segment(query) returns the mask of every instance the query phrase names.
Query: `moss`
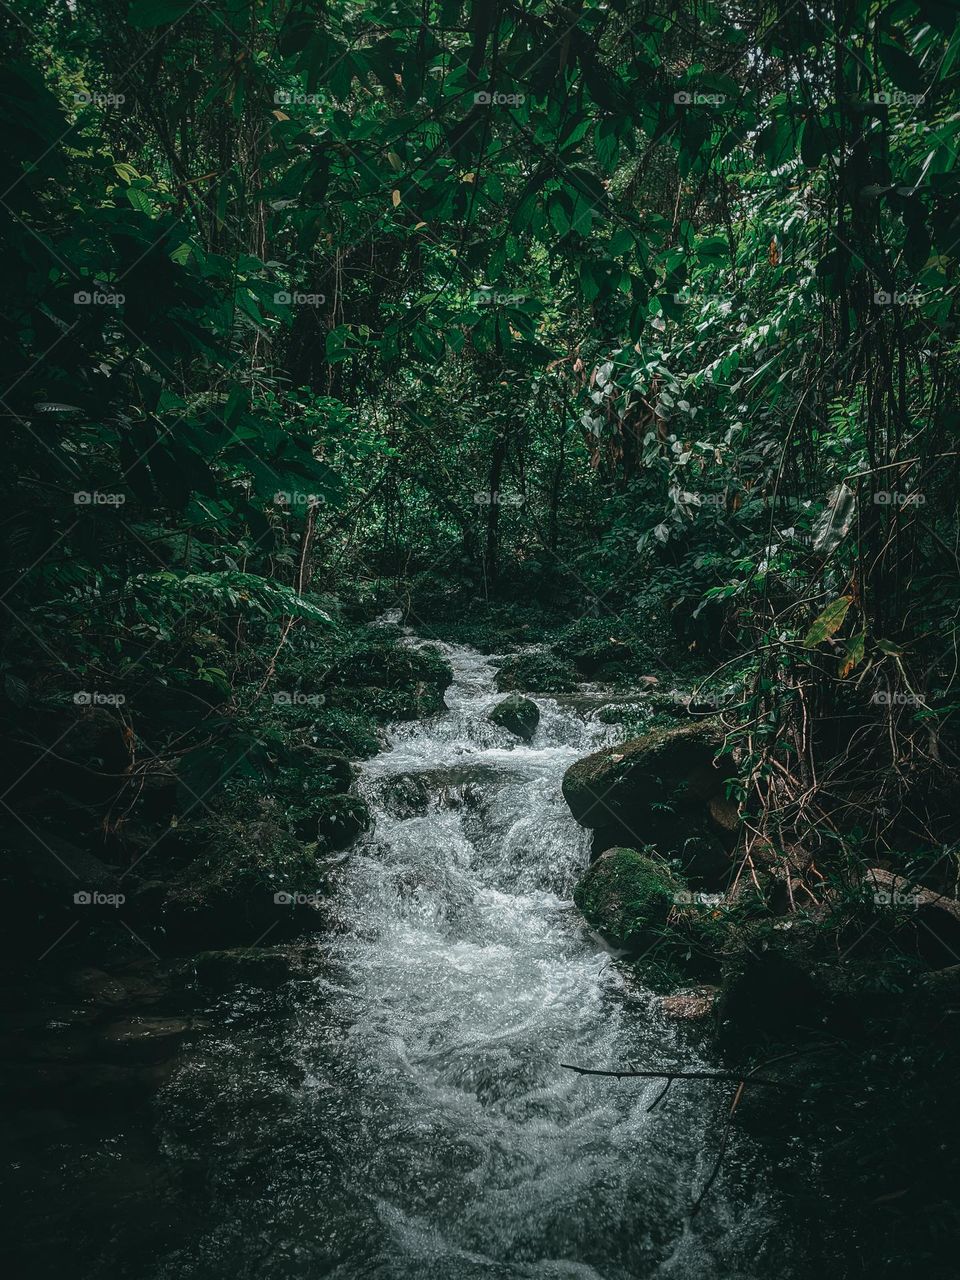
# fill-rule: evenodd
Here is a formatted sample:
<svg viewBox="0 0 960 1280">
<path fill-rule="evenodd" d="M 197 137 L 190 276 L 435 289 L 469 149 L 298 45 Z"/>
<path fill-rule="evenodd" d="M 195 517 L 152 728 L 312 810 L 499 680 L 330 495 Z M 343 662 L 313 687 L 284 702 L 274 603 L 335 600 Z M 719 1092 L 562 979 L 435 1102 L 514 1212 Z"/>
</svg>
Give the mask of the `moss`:
<svg viewBox="0 0 960 1280">
<path fill-rule="evenodd" d="M 508 658 L 498 672 L 496 678 L 496 686 L 499 691 L 523 690 L 542 693 L 569 692 L 576 688 L 577 678 L 575 672 L 565 663 L 548 653 L 534 653 Z"/>
<path fill-rule="evenodd" d="M 631 741 L 600 750 L 570 766 L 563 780 L 563 795 L 578 822 L 597 831 L 601 847 L 629 841 L 657 845 L 660 854 L 709 853 L 717 875 L 722 873 L 724 849 L 711 827 L 709 801 L 723 790 L 724 771 L 714 766 L 713 759 L 723 739 L 714 725 L 704 722 L 672 729 L 655 730 Z M 722 839 L 732 841 L 732 833 L 725 833 Z"/>
<path fill-rule="evenodd" d="M 631 848 L 618 847 L 608 850 L 591 865 L 574 889 L 574 901 L 588 922 L 615 947 L 630 951 L 643 950 L 660 937 L 671 913 L 683 898 L 685 887 L 681 879 L 661 860 Z"/>
<path fill-rule="evenodd" d="M 615 673 L 618 667 L 634 664 L 638 659 L 631 641 L 631 627 L 619 625 L 616 619 L 581 618 L 565 627 L 558 636 L 554 646 L 556 653 L 560 658 L 570 662 L 584 675 L 595 675 L 601 672 Z"/>
<path fill-rule="evenodd" d="M 132 903 L 134 910 L 160 931 L 160 938 L 167 947 L 219 947 L 253 943 L 268 929 L 272 940 L 315 926 L 319 919 L 314 908 L 280 908 L 275 899 L 277 892 L 316 896 L 322 879 L 314 846 L 307 846 L 269 817 L 245 823 L 220 814 L 193 828 L 190 834 L 200 852 L 172 876 L 145 884 Z"/>
<path fill-rule="evenodd" d="M 403 686 L 414 687 L 420 684 L 434 686 L 442 692 L 453 681 L 453 673 L 448 663 L 435 648 L 416 649 L 398 643 L 398 637 L 387 629 L 367 629 L 355 638 L 345 653 L 337 657 L 327 674 L 325 684 L 376 688 L 388 690 Z"/>
</svg>

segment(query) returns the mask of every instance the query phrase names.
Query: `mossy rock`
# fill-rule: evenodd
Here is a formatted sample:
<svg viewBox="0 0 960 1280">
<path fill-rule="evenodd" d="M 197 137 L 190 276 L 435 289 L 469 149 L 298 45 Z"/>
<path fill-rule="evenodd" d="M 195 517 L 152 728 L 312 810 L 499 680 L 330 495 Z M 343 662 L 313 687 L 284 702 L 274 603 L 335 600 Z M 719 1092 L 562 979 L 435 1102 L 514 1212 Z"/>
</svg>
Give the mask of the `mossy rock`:
<svg viewBox="0 0 960 1280">
<path fill-rule="evenodd" d="M 552 655 L 544 653 L 518 655 L 507 659 L 497 673 L 495 683 L 499 692 L 520 690 L 545 693 L 564 693 L 573 691 L 577 683 L 576 673 L 569 666 Z"/>
<path fill-rule="evenodd" d="M 619 745 L 607 747 L 573 764 L 563 779 L 563 795 L 578 823 L 596 831 L 595 848 L 618 844 L 654 844 L 662 857 L 680 857 L 686 873 L 704 881 L 719 881 L 727 867 L 726 845 L 734 842 L 737 833 L 715 821 L 710 804 L 723 794 L 723 783 L 733 770 L 713 762 L 723 738 L 713 724 L 702 723 L 656 731 Z"/>
<path fill-rule="evenodd" d="M 685 886 L 667 864 L 656 858 L 631 848 L 615 847 L 604 852 L 591 865 L 575 887 L 574 901 L 590 925 L 617 949 L 636 952 L 646 949 L 662 935 L 669 915 L 684 895 Z"/>
<path fill-rule="evenodd" d="M 493 723 L 504 728 L 521 739 L 528 741 L 533 737 L 540 719 L 539 707 L 533 701 L 513 692 L 492 708 L 487 717 Z"/>
<path fill-rule="evenodd" d="M 365 801 L 359 796 L 344 793 L 330 796 L 323 801 L 313 819 L 315 833 L 325 850 L 332 852 L 347 848 L 370 824 L 370 813 Z"/>
<path fill-rule="evenodd" d="M 453 677 L 452 669 L 439 652 L 428 648 L 415 649 L 378 636 L 360 642 L 347 653 L 337 658 L 328 675 L 328 684 L 393 689 L 404 686 L 413 688 L 419 684 L 430 685 L 442 691 L 452 683 Z"/>
<path fill-rule="evenodd" d="M 355 771 L 348 757 L 344 753 L 323 750 L 309 745 L 293 749 L 291 756 L 300 770 L 312 776 L 328 779 L 332 791 L 343 792 L 349 789 L 355 779 Z"/>
<path fill-rule="evenodd" d="M 616 675 L 620 669 L 634 660 L 633 647 L 625 635 L 619 637 L 616 633 L 620 629 L 614 620 L 583 618 L 565 628 L 560 634 L 555 645 L 556 654 L 562 659 L 571 662 L 580 673 L 589 676 L 601 674 Z"/>
<path fill-rule="evenodd" d="M 134 912 L 161 931 L 162 940 L 173 950 L 196 947 L 219 948 L 252 943 L 264 930 L 271 929 L 271 940 L 289 936 L 320 923 L 314 907 L 279 907 L 274 899 L 278 891 L 316 897 L 321 876 L 314 847 L 309 847 L 271 819 L 245 823 L 223 819 L 222 826 L 211 820 L 194 834 L 204 850 L 168 881 L 154 881 L 144 885 L 131 903 Z"/>
</svg>

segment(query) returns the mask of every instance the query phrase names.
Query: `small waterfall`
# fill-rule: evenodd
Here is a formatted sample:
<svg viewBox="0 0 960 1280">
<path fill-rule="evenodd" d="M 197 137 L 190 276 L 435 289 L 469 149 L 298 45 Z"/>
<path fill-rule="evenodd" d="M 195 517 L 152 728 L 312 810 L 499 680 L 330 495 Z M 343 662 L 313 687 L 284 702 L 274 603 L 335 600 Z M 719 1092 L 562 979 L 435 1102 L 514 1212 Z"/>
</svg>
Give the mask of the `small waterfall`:
<svg viewBox="0 0 960 1280">
<path fill-rule="evenodd" d="M 653 1114 L 648 1111 L 661 1083 L 578 1078 L 559 1064 L 670 1066 L 698 1061 L 690 1031 L 661 1017 L 654 997 L 625 976 L 590 935 L 570 900 L 572 887 L 588 860 L 588 838 L 571 818 L 560 792 L 564 769 L 614 732 L 595 718 L 602 690 L 569 699 L 536 696 L 542 719 L 531 743 L 522 743 L 486 719 L 497 699 L 494 661 L 464 647 L 442 646 L 455 674 L 442 717 L 393 728 L 389 749 L 362 766 L 360 786 L 376 819 L 372 831 L 333 874 L 329 928 L 318 940 L 315 974 L 288 985 L 271 1004 L 230 1010 L 232 1023 L 180 1077 L 168 1100 L 168 1142 L 183 1158 L 207 1159 L 208 1226 L 164 1261 L 157 1277 L 193 1278 L 447 1280 L 530 1277 L 624 1280 L 789 1276 L 784 1260 L 767 1244 L 772 1212 L 752 1185 L 745 1140 L 734 1143 L 710 1198 L 692 1224 L 687 1212 L 713 1161 L 724 1094 L 711 1083 L 675 1087 Z"/>
</svg>

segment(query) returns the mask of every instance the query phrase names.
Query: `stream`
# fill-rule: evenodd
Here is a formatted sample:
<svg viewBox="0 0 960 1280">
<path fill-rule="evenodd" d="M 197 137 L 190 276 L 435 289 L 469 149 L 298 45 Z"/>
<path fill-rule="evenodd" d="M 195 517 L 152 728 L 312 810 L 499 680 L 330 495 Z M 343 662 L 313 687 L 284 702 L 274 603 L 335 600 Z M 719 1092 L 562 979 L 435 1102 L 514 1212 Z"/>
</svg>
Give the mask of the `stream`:
<svg viewBox="0 0 960 1280">
<path fill-rule="evenodd" d="M 745 1132 L 734 1130 L 720 1170 L 698 1215 L 689 1211 L 714 1169 L 731 1093 L 728 1083 L 678 1081 L 652 1111 L 662 1081 L 581 1077 L 561 1065 L 715 1068 L 703 1029 L 665 1017 L 656 996 L 605 951 L 572 904 L 572 888 L 589 861 L 588 834 L 573 821 L 560 791 L 569 764 L 615 737 L 597 713 L 615 697 L 596 685 L 562 697 L 536 696 L 542 719 L 529 744 L 487 720 L 496 701 L 496 660 L 462 646 L 441 645 L 454 673 L 443 715 L 391 728 L 387 749 L 361 766 L 359 785 L 375 819 L 368 834 L 324 873 L 320 933 L 294 948 L 300 961 L 276 983 L 222 987 L 198 996 L 201 1030 L 141 1119 L 112 1099 L 70 1119 L 53 1110 L 32 1113 L 8 1176 L 19 1202 L 17 1229 L 28 1241 L 24 1276 L 108 1280 L 765 1280 L 809 1276 L 775 1180 L 777 1172 Z"/>
<path fill-rule="evenodd" d="M 315 976 L 291 983 L 270 1006 L 233 1004 L 225 1028 L 203 1045 L 166 1092 L 161 1121 L 168 1156 L 198 1171 L 202 1209 L 188 1243 L 165 1254 L 150 1274 L 159 1278 L 458 1280 L 517 1277 L 637 1280 L 647 1277 L 765 1277 L 787 1274 L 765 1242 L 774 1223 L 741 1138 L 732 1144 L 719 1179 L 698 1217 L 688 1211 L 714 1162 L 726 1095 L 709 1082 L 675 1086 L 653 1113 L 647 1112 L 661 1082 L 583 1078 L 562 1068 L 562 1061 L 594 1066 L 630 1063 L 651 1068 L 699 1062 L 690 1030 L 658 1015 L 655 996 L 629 984 L 584 925 L 571 901 L 572 887 L 588 860 L 588 835 L 574 823 L 560 794 L 562 775 L 571 762 L 611 739 L 595 713 L 608 697 L 598 690 L 575 698 L 537 698 L 542 720 L 529 746 L 485 719 L 497 699 L 492 661 L 465 647 L 443 646 L 456 676 L 446 695 L 446 715 L 393 728 L 389 749 L 363 766 L 360 787 L 375 817 L 374 828 L 335 875 L 333 929 L 320 937 Z"/>
</svg>

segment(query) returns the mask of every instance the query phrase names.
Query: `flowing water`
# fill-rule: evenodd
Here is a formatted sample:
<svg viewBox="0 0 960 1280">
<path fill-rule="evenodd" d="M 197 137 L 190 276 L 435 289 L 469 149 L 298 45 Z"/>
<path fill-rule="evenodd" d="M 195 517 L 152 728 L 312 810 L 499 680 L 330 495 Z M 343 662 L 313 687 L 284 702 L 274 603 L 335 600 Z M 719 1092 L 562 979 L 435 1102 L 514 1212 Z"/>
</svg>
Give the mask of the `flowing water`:
<svg viewBox="0 0 960 1280">
<path fill-rule="evenodd" d="M 631 1063 L 654 1069 L 697 1060 L 689 1032 L 659 1015 L 655 996 L 629 983 L 585 927 L 571 901 L 572 886 L 588 861 L 587 836 L 572 820 L 559 792 L 563 773 L 572 762 L 609 738 L 595 716 L 599 698 L 539 699 L 541 723 L 529 746 L 486 721 L 496 697 L 492 662 L 469 649 L 443 646 L 455 673 L 444 716 L 394 729 L 389 750 L 364 765 L 360 786 L 375 816 L 375 828 L 334 874 L 334 928 L 320 938 L 315 970 L 264 1006 L 261 996 L 230 1006 L 227 1023 L 184 1068 L 166 1094 L 162 1119 L 166 1154 L 197 1178 L 196 1222 L 178 1224 L 172 1236 L 186 1240 L 148 1271 L 157 1278 L 459 1280 L 517 1277 L 635 1280 L 645 1277 L 767 1277 L 786 1273 L 765 1257 L 762 1242 L 773 1219 L 751 1182 L 750 1156 L 739 1137 L 703 1210 L 691 1220 L 688 1210 L 716 1158 L 725 1094 L 714 1083 L 678 1084 L 651 1114 L 659 1082 L 584 1078 L 562 1068 L 563 1061 L 598 1067 Z"/>
<path fill-rule="evenodd" d="M 369 835 L 326 874 L 324 930 L 300 952 L 306 963 L 277 989 L 231 988 L 204 1011 L 207 1024 L 139 1129 L 107 1109 L 68 1131 L 56 1115 L 37 1117 L 39 1149 L 27 1140 L 23 1165 L 12 1166 L 14 1186 L 33 1185 L 19 1227 L 27 1230 L 30 1280 L 51 1276 L 101 1280 L 633 1280 L 756 1280 L 799 1275 L 784 1263 L 784 1210 L 769 1187 L 771 1172 L 744 1134 L 736 1133 L 700 1214 L 689 1213 L 715 1162 L 731 1086 L 710 1082 L 676 1083 L 652 1112 L 660 1081 L 580 1077 L 561 1065 L 689 1067 L 702 1061 L 699 1032 L 663 1017 L 656 998 L 605 952 L 572 905 L 572 887 L 588 862 L 588 835 L 574 823 L 561 796 L 561 777 L 572 762 L 611 738 L 596 712 L 611 696 L 596 688 L 567 699 L 538 697 L 541 721 L 529 745 L 487 721 L 496 695 L 494 662 L 467 648 L 443 646 L 455 674 L 443 716 L 393 728 L 388 749 L 362 766 L 360 785 L 376 821 Z"/>
</svg>

